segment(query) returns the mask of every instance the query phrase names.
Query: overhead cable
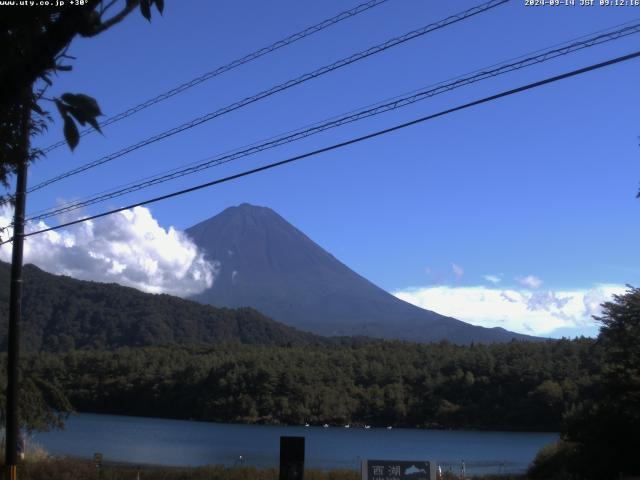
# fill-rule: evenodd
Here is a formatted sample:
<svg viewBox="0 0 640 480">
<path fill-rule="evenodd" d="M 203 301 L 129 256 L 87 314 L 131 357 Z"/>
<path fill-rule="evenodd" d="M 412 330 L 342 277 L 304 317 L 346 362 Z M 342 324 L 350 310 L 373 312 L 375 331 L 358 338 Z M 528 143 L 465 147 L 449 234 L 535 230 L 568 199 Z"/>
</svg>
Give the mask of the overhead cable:
<svg viewBox="0 0 640 480">
<path fill-rule="evenodd" d="M 593 36 L 577 42 L 573 41 L 556 48 L 541 51 L 534 55 L 520 57 L 515 61 L 485 68 L 449 81 L 442 82 L 388 101 L 354 111 L 295 131 L 271 138 L 261 143 L 255 143 L 228 153 L 211 157 L 199 162 L 191 164 L 182 168 L 178 168 L 83 199 L 32 214 L 26 219 L 30 221 L 46 220 L 45 219 L 118 197 L 223 164 L 314 135 L 318 133 L 412 104 L 455 89 L 510 72 L 548 61 L 552 59 L 640 32 L 640 22 L 617 30 Z"/>
<path fill-rule="evenodd" d="M 227 64 L 205 73 L 184 83 L 104 120 L 99 125 L 102 129 L 107 126 L 133 115 L 153 105 L 157 104 L 202 83 L 220 75 L 298 41 L 304 38 L 308 37 L 329 27 L 380 5 L 390 0 L 370 0 L 351 9 L 342 12 L 321 22 L 244 56 Z M 42 149 L 42 153 L 48 153 L 57 148 L 66 144 L 66 140 L 61 140 Z M 80 132 L 80 137 L 96 131 L 92 128 L 86 128 Z"/>
<path fill-rule="evenodd" d="M 295 86 L 366 58 L 434 31 L 438 30 L 489 10 L 506 3 L 511 0 L 491 0 L 459 13 L 387 41 L 323 67 L 290 80 L 217 110 L 196 118 L 179 126 L 170 129 L 93 161 L 46 180 L 28 189 L 27 193 L 31 193 L 52 184 L 116 159 L 141 148 L 202 124 L 216 118 Z"/>
<path fill-rule="evenodd" d="M 104 217 L 112 214 L 161 201 L 241 178 L 288 164 L 307 158 L 355 144 L 456 112 L 529 90 L 565 79 L 640 57 L 640 50 L 636 52 L 605 61 L 528 84 L 451 108 L 361 136 L 279 161 L 248 170 L 229 176 L 204 183 L 188 188 L 152 198 L 90 216 L 63 223 L 59 225 L 38 230 L 27 233 L 23 236 L 27 237 L 61 229 L 66 227 Z M 0 245 L 11 242 L 12 238 L 0 243 Z"/>
</svg>

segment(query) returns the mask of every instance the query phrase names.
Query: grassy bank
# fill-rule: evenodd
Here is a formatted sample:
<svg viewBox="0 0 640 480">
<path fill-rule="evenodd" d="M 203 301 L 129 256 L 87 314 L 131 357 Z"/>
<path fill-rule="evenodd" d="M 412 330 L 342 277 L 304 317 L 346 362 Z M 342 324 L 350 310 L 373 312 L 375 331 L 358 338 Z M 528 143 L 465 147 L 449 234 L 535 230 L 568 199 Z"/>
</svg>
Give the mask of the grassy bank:
<svg viewBox="0 0 640 480">
<path fill-rule="evenodd" d="M 261 469 L 249 466 L 227 467 L 220 465 L 209 465 L 198 467 L 182 467 L 164 466 L 109 462 L 98 468 L 92 460 L 70 457 L 58 457 L 50 455 L 39 444 L 29 443 L 25 457 L 18 467 L 18 479 L 23 480 L 278 480 L 279 476 L 278 468 L 267 468 Z M 315 469 L 305 469 L 304 480 L 360 480 L 361 476 L 359 471 L 347 469 L 337 469 L 328 471 Z M 467 480 L 475 479 L 482 480 L 527 480 L 527 476 L 513 475 L 488 475 L 484 476 L 468 476 Z M 445 471 L 440 480 L 459 480 L 459 475 Z M 4 465 L 4 454 L 0 451 L 0 465 Z"/>
<path fill-rule="evenodd" d="M 217 465 L 184 468 L 180 467 L 159 467 L 149 466 L 139 467 L 131 465 L 113 464 L 102 465 L 100 472 L 92 461 L 63 457 L 51 457 L 25 461 L 19 466 L 18 479 L 23 480 L 164 480 L 278 480 L 278 468 L 259 469 L 252 467 L 225 467 Z M 304 474 L 305 480 L 360 480 L 360 473 L 353 470 L 341 470 L 323 471 L 311 469 L 306 469 Z M 486 480 L 526 480 L 524 476 L 488 476 L 486 477 L 468 477 Z M 458 475 L 445 474 L 442 480 L 455 480 L 459 479 Z"/>
<path fill-rule="evenodd" d="M 106 464 L 98 471 L 94 463 L 90 461 L 70 458 L 56 458 L 52 457 L 35 461 L 27 461 L 19 466 L 18 479 L 23 480 L 138 480 L 278 480 L 278 468 L 260 469 L 252 467 L 239 467 L 227 468 L 219 465 L 187 468 L 175 467 L 154 467 L 150 466 L 138 467 L 130 465 L 112 464 Z M 356 480 L 360 478 L 359 472 L 348 470 L 338 470 L 325 472 L 317 470 L 305 470 L 305 480 Z"/>
</svg>

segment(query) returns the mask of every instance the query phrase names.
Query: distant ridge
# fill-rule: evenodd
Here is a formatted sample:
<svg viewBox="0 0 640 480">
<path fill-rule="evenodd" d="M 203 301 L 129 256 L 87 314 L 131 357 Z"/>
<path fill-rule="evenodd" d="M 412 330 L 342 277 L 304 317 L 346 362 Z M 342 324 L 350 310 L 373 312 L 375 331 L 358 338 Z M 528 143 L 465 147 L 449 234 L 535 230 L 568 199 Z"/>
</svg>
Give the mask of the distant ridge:
<svg viewBox="0 0 640 480">
<path fill-rule="evenodd" d="M 220 272 L 211 288 L 192 298 L 198 301 L 217 306 L 235 307 L 250 306 L 290 326 L 323 335 L 363 335 L 380 338 L 428 342 L 446 340 L 459 344 L 501 342 L 517 339 L 533 340 L 538 338 L 511 332 L 501 328 L 485 328 L 476 326 L 414 306 L 395 297 L 351 270 L 271 209 L 244 203 L 236 207 L 227 208 L 223 212 L 188 229 L 187 233 L 209 258 L 220 262 Z"/>
<path fill-rule="evenodd" d="M 25 350 L 57 352 L 78 349 L 112 350 L 116 348 L 175 344 L 196 346 L 220 343 L 236 343 L 277 346 L 298 346 L 327 343 L 327 339 L 283 325 L 250 308 L 233 310 L 217 308 L 172 296 L 144 293 L 135 289 L 118 285 L 79 280 L 47 273 L 31 264 L 24 267 L 24 289 L 22 306 L 21 343 Z M 10 264 L 0 262 L 0 320 L 0 350 L 6 350 Z"/>
</svg>

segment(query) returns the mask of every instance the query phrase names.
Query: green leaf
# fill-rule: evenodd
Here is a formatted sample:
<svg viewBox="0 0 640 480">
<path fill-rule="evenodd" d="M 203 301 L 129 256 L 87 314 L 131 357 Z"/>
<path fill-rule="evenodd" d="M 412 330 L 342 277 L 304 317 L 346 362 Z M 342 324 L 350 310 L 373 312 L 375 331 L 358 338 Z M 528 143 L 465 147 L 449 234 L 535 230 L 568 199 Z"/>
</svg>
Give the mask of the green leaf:
<svg viewBox="0 0 640 480">
<path fill-rule="evenodd" d="M 87 123 L 90 117 L 89 117 L 81 110 L 75 107 L 71 106 L 67 106 L 67 110 L 69 114 L 70 114 L 83 126 Z"/>
<path fill-rule="evenodd" d="M 67 106 L 64 105 L 58 98 L 54 99 L 54 102 L 60 114 L 63 118 L 67 116 Z"/>
<path fill-rule="evenodd" d="M 74 121 L 69 115 L 64 115 L 64 135 L 66 140 L 72 151 L 76 148 L 79 142 L 79 134 L 78 129 Z"/>
<path fill-rule="evenodd" d="M 87 122 L 97 131 L 102 134 L 102 132 L 98 123 L 95 118 L 89 118 L 91 119 L 87 119 Z"/>
<path fill-rule="evenodd" d="M 95 117 L 101 115 L 103 115 L 97 102 L 93 97 L 83 94 L 76 94 L 66 93 L 61 96 L 62 100 L 68 104 L 80 110 L 88 117 Z"/>
<path fill-rule="evenodd" d="M 163 14 L 164 6 L 164 0 L 155 0 L 155 4 L 158 11 L 161 15 Z"/>
<path fill-rule="evenodd" d="M 149 21 L 151 21 L 151 19 L 150 0 L 141 0 L 140 3 L 140 9 L 143 16 Z"/>
</svg>

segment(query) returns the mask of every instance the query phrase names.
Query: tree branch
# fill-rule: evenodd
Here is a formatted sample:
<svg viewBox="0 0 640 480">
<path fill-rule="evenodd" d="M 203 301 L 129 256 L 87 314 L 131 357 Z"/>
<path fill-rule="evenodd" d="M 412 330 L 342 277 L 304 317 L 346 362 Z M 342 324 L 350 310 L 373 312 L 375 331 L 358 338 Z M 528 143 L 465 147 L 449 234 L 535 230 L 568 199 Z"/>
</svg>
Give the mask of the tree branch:
<svg viewBox="0 0 640 480">
<path fill-rule="evenodd" d="M 15 102 L 15 94 L 23 85 L 32 84 L 41 76 L 55 66 L 54 59 L 72 40 L 82 29 L 88 26 L 89 17 L 86 11 L 93 12 L 101 0 L 89 0 L 85 8 L 70 8 L 61 13 L 55 22 L 48 27 L 46 32 L 34 38 L 15 60 L 7 66 L 8 75 L 1 79 L 0 88 L 0 115 Z"/>
<path fill-rule="evenodd" d="M 123 20 L 134 10 L 136 9 L 139 4 L 139 0 L 128 0 L 126 4 L 125 8 L 105 22 L 101 22 L 92 29 L 88 31 L 81 34 L 84 37 L 92 37 L 97 35 L 107 30 Z M 107 8 L 113 4 L 113 2 L 107 6 Z"/>
<path fill-rule="evenodd" d="M 105 5 L 101 5 L 101 9 L 100 14 L 101 16 L 105 14 L 112 6 L 116 4 L 118 0 L 112 0 L 112 1 Z"/>
<path fill-rule="evenodd" d="M 54 59 L 66 48 L 76 35 L 91 37 L 105 31 L 120 22 L 139 5 L 140 0 L 126 0 L 126 5 L 120 12 L 104 22 L 101 22 L 96 10 L 103 0 L 89 0 L 84 8 L 74 8 L 66 10 L 58 16 L 55 22 L 49 26 L 46 32 L 33 40 L 28 49 L 22 52 L 20 58 L 6 65 L 6 71 L 11 73 L 0 78 L 0 115 L 4 114 L 14 101 L 14 94 L 21 85 L 32 84 L 41 76 L 55 67 Z"/>
</svg>

